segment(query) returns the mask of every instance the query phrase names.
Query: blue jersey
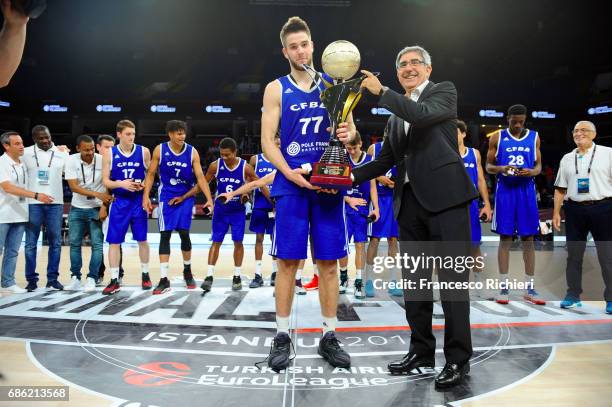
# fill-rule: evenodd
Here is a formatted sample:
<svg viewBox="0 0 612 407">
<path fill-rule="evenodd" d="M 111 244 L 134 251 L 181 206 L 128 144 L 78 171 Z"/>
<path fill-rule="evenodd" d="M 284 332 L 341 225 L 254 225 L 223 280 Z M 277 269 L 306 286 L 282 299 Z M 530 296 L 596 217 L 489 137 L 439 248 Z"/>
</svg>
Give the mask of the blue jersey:
<svg viewBox="0 0 612 407">
<path fill-rule="evenodd" d="M 280 129 L 281 151 L 290 168 L 296 168 L 306 163 L 318 162 L 329 142 L 329 134 L 326 129 L 330 126 L 328 113 L 320 99 L 320 92 L 325 89 L 325 85 L 320 81 L 310 91 L 301 90 L 289 75 L 278 79 L 281 90 L 281 108 Z M 305 189 L 299 187 L 292 182 L 287 180 L 281 173 L 277 173 L 274 183 L 273 196 L 304 193 Z M 323 75 L 326 81 L 333 82 L 327 75 Z"/>
<path fill-rule="evenodd" d="M 140 145 L 134 144 L 131 153 L 127 154 L 122 153 L 118 145 L 113 147 L 111 151 L 110 180 L 117 181 L 131 179 L 135 182 L 144 182 L 146 171 L 144 160 L 144 148 Z M 122 188 L 117 188 L 112 191 L 114 196 L 129 199 L 142 199 L 143 191 L 131 192 Z"/>
<path fill-rule="evenodd" d="M 496 155 L 496 165 L 501 166 L 511 165 L 518 168 L 529 169 L 534 168 L 536 160 L 536 147 L 538 136 L 536 131 L 526 129 L 526 135 L 520 139 L 514 138 L 507 129 L 500 130 L 498 145 Z M 534 183 L 534 177 L 525 177 L 509 176 L 500 173 L 497 177 L 497 181 L 508 186 L 530 184 Z"/>
<path fill-rule="evenodd" d="M 173 152 L 168 143 L 161 144 L 159 169 L 160 183 L 158 193 L 160 202 L 167 202 L 173 198 L 181 196 L 188 192 L 195 184 L 195 177 L 192 162 L 193 147 L 189 144 L 185 144 L 182 152 L 177 154 Z"/>
<path fill-rule="evenodd" d="M 393 188 L 390 188 L 384 185 L 379 182 L 376 182 L 378 196 L 389 196 L 393 195 Z M 397 169 L 395 165 L 384 175 L 389 178 L 395 181 L 395 178 L 397 174 Z M 374 153 L 372 157 L 374 160 L 380 152 L 382 148 L 382 142 L 374 143 Z"/>
<path fill-rule="evenodd" d="M 368 215 L 369 205 L 371 197 L 370 190 L 370 180 L 367 180 L 347 191 L 346 194 L 347 196 L 355 198 L 361 198 L 367 201 L 368 204 L 364 206 L 358 206 L 359 210 L 359 214 Z M 364 153 L 361 158 L 359 162 L 354 162 L 352 158 L 349 154 L 349 162 L 351 169 L 360 167 L 371 161 L 372 157 Z M 348 204 L 344 204 L 346 205 L 346 213 L 351 214 L 355 212 Z"/>
<path fill-rule="evenodd" d="M 464 164 L 469 176 L 476 188 L 478 188 L 478 166 L 476 154 L 475 149 L 471 148 L 466 148 L 466 153 L 462 156 Z"/>
<path fill-rule="evenodd" d="M 275 166 L 265 158 L 263 154 L 259 154 L 256 156 L 255 171 L 255 175 L 260 178 L 262 178 L 276 170 Z M 263 195 L 259 188 L 254 191 L 254 196 L 253 209 L 272 210 L 272 205 Z M 271 193 L 272 186 L 268 186 Z"/>
<path fill-rule="evenodd" d="M 217 161 L 217 169 L 216 173 L 217 187 L 216 195 L 222 193 L 234 191 L 245 183 L 245 168 L 246 162 L 242 158 L 238 158 L 238 164 L 233 169 L 229 169 L 226 165 L 223 159 L 219 158 Z M 240 202 L 241 196 L 235 196 L 227 203 L 220 206 L 224 209 L 231 210 L 244 210 L 245 206 Z"/>
</svg>

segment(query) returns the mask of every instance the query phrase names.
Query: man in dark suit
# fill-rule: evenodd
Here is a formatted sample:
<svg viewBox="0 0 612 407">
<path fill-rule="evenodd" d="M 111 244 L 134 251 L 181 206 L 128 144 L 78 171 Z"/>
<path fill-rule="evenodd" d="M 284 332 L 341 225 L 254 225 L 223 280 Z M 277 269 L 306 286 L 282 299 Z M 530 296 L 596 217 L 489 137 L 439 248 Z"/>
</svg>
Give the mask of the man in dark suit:
<svg viewBox="0 0 612 407">
<path fill-rule="evenodd" d="M 380 153 L 374 161 L 352 172 L 356 184 L 383 174 L 396 163 L 397 167 L 394 196 L 394 212 L 400 227 L 400 250 L 405 253 L 420 255 L 421 251 L 443 257 L 449 255 L 456 257 L 469 256 L 470 228 L 468 204 L 479 195 L 470 180 L 458 151 L 456 123 L 457 111 L 457 91 L 451 82 L 433 83 L 428 80 L 432 69 L 430 53 L 420 47 L 405 47 L 396 58 L 397 77 L 406 94 L 400 94 L 383 86 L 371 72 L 361 71 L 368 76 L 361 85 L 379 98 L 378 105 L 391 111 L 393 115 L 389 118 L 386 129 L 387 136 Z M 467 290 L 444 290 L 440 291 L 446 321 L 444 350 L 446 365 L 435 381 L 438 388 L 451 387 L 461 382 L 469 370 L 469 360 L 472 354 L 469 314 L 469 295 Z M 411 341 L 409 353 L 401 360 L 390 363 L 388 367 L 391 373 L 408 373 L 417 367 L 433 367 L 435 362 L 435 338 L 432 331 L 433 295 L 430 286 L 404 292 L 406 316 L 411 328 Z M 468 282 L 469 272 L 436 265 L 440 281 Z M 432 266 L 411 270 L 403 269 L 403 279 L 415 282 L 418 288 L 422 278 L 431 281 L 432 270 Z M 422 242 L 436 242 L 433 246 Z"/>
</svg>

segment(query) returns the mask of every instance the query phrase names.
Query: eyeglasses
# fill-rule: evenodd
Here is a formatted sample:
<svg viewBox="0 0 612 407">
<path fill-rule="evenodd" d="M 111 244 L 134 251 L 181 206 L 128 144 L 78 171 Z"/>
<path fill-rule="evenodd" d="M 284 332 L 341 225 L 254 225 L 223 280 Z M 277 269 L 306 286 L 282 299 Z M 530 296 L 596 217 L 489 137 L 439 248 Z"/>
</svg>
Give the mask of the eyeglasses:
<svg viewBox="0 0 612 407">
<path fill-rule="evenodd" d="M 580 129 L 575 129 L 571 132 L 574 134 L 583 133 L 587 133 L 592 132 L 594 131 L 590 129 L 586 129 L 578 128 Z"/>
<path fill-rule="evenodd" d="M 409 65 L 412 67 L 416 67 L 422 64 L 422 65 L 426 65 L 427 64 L 423 61 L 418 59 L 412 59 L 408 61 L 403 61 L 398 64 L 397 67 L 398 69 L 405 68 Z"/>
</svg>

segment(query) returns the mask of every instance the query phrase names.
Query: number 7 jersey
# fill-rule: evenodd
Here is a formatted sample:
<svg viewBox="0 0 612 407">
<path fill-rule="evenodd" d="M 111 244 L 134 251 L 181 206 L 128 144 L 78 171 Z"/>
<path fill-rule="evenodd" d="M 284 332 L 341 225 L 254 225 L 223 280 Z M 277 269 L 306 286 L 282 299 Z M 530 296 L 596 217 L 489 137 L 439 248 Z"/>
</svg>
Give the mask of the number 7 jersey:
<svg viewBox="0 0 612 407">
<path fill-rule="evenodd" d="M 144 162 L 144 148 L 140 145 L 134 143 L 132 151 L 128 154 L 123 154 L 118 145 L 113 147 L 111 151 L 110 180 L 115 181 L 130 179 L 136 182 L 144 182 L 146 172 L 146 168 Z M 122 188 L 117 188 L 112 191 L 114 196 L 123 198 L 134 199 L 138 198 L 142 199 L 143 191 L 131 192 Z"/>
</svg>

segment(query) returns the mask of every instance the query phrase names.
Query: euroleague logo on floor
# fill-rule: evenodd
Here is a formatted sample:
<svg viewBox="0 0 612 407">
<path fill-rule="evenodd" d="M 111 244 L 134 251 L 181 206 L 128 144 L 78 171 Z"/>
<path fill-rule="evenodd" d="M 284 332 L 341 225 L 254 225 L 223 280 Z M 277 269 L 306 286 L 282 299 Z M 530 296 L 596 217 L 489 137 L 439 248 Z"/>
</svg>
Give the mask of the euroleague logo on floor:
<svg viewBox="0 0 612 407">
<path fill-rule="evenodd" d="M 151 362 L 137 366 L 138 370 L 127 370 L 123 375 L 124 383 L 139 387 L 155 387 L 167 385 L 177 382 L 180 378 L 189 374 L 192 369 L 185 364 L 176 362 Z"/>
</svg>

